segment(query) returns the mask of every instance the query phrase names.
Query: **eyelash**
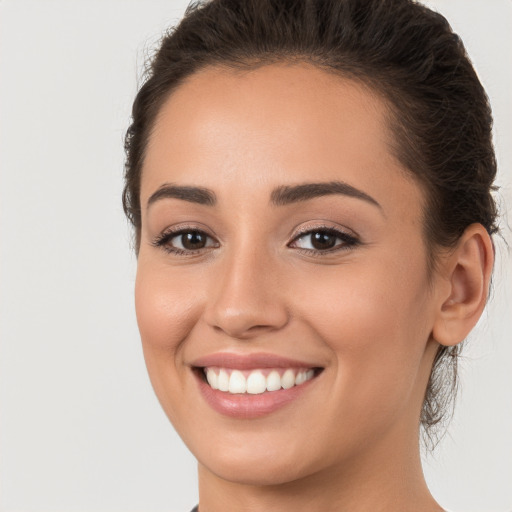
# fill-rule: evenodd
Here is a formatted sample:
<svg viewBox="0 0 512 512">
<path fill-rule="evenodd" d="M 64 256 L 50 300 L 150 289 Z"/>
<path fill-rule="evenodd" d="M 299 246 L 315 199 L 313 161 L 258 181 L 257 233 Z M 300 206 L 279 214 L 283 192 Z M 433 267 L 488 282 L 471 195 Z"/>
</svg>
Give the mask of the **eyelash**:
<svg viewBox="0 0 512 512">
<path fill-rule="evenodd" d="M 299 231 L 298 233 L 290 243 L 293 243 L 307 235 L 311 235 L 315 233 L 321 233 L 334 236 L 342 242 L 329 249 L 321 250 L 316 249 L 296 248 L 301 253 L 311 255 L 320 256 L 320 257 L 340 251 L 348 250 L 358 245 L 361 243 L 356 236 L 332 227 L 333 226 L 326 226 L 321 225 L 313 227 L 309 227 Z"/>
<path fill-rule="evenodd" d="M 344 250 L 348 250 L 358 245 L 361 243 L 356 236 L 347 233 L 329 226 L 315 226 L 298 232 L 288 246 L 293 243 L 306 236 L 316 233 L 322 233 L 333 236 L 342 241 L 332 248 L 323 250 L 302 248 L 296 248 L 302 254 L 312 255 L 321 257 L 325 255 Z M 196 255 L 205 249 L 218 247 L 218 245 L 204 248 L 186 250 L 171 246 L 169 243 L 172 239 L 184 234 L 191 233 L 200 234 L 212 240 L 215 240 L 204 231 L 193 227 L 181 227 L 179 228 L 171 228 L 158 235 L 151 243 L 152 246 L 161 248 L 167 252 L 179 256 L 192 256 Z"/>
</svg>

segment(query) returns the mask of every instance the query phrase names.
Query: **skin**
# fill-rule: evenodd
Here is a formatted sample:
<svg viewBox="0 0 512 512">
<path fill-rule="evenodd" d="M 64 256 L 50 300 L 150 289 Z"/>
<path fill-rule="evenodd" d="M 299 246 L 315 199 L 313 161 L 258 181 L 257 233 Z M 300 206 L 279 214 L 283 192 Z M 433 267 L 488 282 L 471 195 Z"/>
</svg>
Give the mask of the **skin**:
<svg viewBox="0 0 512 512">
<path fill-rule="evenodd" d="M 440 255 L 438 269 L 429 279 L 422 225 L 424 194 L 391 153 L 385 104 L 377 95 L 350 80 L 330 75 L 308 64 L 275 64 L 244 72 L 211 67 L 196 73 L 175 91 L 160 110 L 149 144 L 141 182 L 142 226 L 136 285 L 136 310 L 148 372 L 163 409 L 199 463 L 200 512 L 269 510 L 274 511 L 442 511 L 429 492 L 422 473 L 418 444 L 419 415 L 432 364 L 439 342 L 448 345 L 460 342 L 476 322 L 484 306 L 492 263 L 492 244 L 481 225 L 469 226 L 457 247 Z M 249 420 L 224 416 L 213 410 L 201 396 L 191 366 L 194 359 L 218 352 L 245 354 L 265 352 L 315 363 L 325 369 L 298 399 L 271 414 Z M 280 206 L 269 204 L 275 187 L 340 180 L 366 193 L 380 205 L 339 193 Z M 153 242 L 172 226 L 200 229 L 209 235 L 209 245 L 194 253 L 174 254 Z M 349 234 L 359 240 L 354 246 L 337 239 L 339 250 L 315 254 L 302 250 L 313 247 L 307 234 L 298 239 L 298 229 L 317 229 L 328 226 Z M 214 206 L 168 197 L 148 203 L 148 199 L 165 184 L 211 188 L 217 200 Z"/>
</svg>

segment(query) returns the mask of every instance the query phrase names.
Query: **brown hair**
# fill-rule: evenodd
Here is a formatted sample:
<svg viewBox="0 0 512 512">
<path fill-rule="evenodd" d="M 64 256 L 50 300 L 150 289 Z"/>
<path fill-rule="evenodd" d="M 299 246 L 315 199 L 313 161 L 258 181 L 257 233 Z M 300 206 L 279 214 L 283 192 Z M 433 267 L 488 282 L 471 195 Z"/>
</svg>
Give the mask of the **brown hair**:
<svg viewBox="0 0 512 512">
<path fill-rule="evenodd" d="M 135 229 L 137 251 L 139 246 L 141 224 L 140 183 L 145 151 L 157 114 L 167 98 L 187 77 L 206 66 L 219 65 L 235 69 L 249 69 L 279 61 L 308 62 L 330 72 L 365 83 L 386 99 L 390 112 L 390 121 L 395 143 L 393 150 L 400 161 L 425 190 L 424 226 L 430 271 L 435 265 L 435 248 L 452 247 L 470 223 L 481 223 L 491 235 L 496 232 L 497 210 L 491 193 L 496 172 L 496 163 L 491 134 L 492 118 L 488 99 L 460 40 L 443 16 L 412 0 L 212 0 L 192 3 L 188 8 L 182 21 L 164 37 L 148 69 L 147 76 L 134 101 L 131 124 L 125 138 L 126 164 L 123 203 L 125 212 Z M 442 425 L 450 410 L 456 390 L 458 347 L 441 347 L 434 362 L 421 413 L 421 425 L 433 441 L 433 426 Z"/>
</svg>

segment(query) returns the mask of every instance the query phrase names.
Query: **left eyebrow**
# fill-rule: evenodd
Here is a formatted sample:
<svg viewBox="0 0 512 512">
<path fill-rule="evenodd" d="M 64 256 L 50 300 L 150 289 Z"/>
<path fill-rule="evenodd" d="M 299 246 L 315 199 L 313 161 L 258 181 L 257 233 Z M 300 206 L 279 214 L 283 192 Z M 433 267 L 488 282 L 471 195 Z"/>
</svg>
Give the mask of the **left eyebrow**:
<svg viewBox="0 0 512 512">
<path fill-rule="evenodd" d="M 315 198 L 335 194 L 339 194 L 354 198 L 360 199 L 377 207 L 382 210 L 382 206 L 372 197 L 366 193 L 344 182 L 338 181 L 333 181 L 329 182 L 308 183 L 291 186 L 281 186 L 274 189 L 271 195 L 271 203 L 276 206 L 280 206 L 309 200 Z"/>
</svg>

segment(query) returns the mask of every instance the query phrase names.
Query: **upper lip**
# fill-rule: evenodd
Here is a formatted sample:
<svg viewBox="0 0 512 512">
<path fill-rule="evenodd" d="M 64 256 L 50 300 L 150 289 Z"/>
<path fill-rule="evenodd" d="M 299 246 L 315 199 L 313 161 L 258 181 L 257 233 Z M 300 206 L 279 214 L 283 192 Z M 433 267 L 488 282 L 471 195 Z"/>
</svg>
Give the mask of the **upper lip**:
<svg viewBox="0 0 512 512">
<path fill-rule="evenodd" d="M 317 365 L 302 361 L 267 353 L 239 354 L 227 352 L 221 352 L 204 356 L 194 360 L 190 365 L 196 367 L 217 367 L 244 370 L 270 368 L 317 368 Z"/>
</svg>

